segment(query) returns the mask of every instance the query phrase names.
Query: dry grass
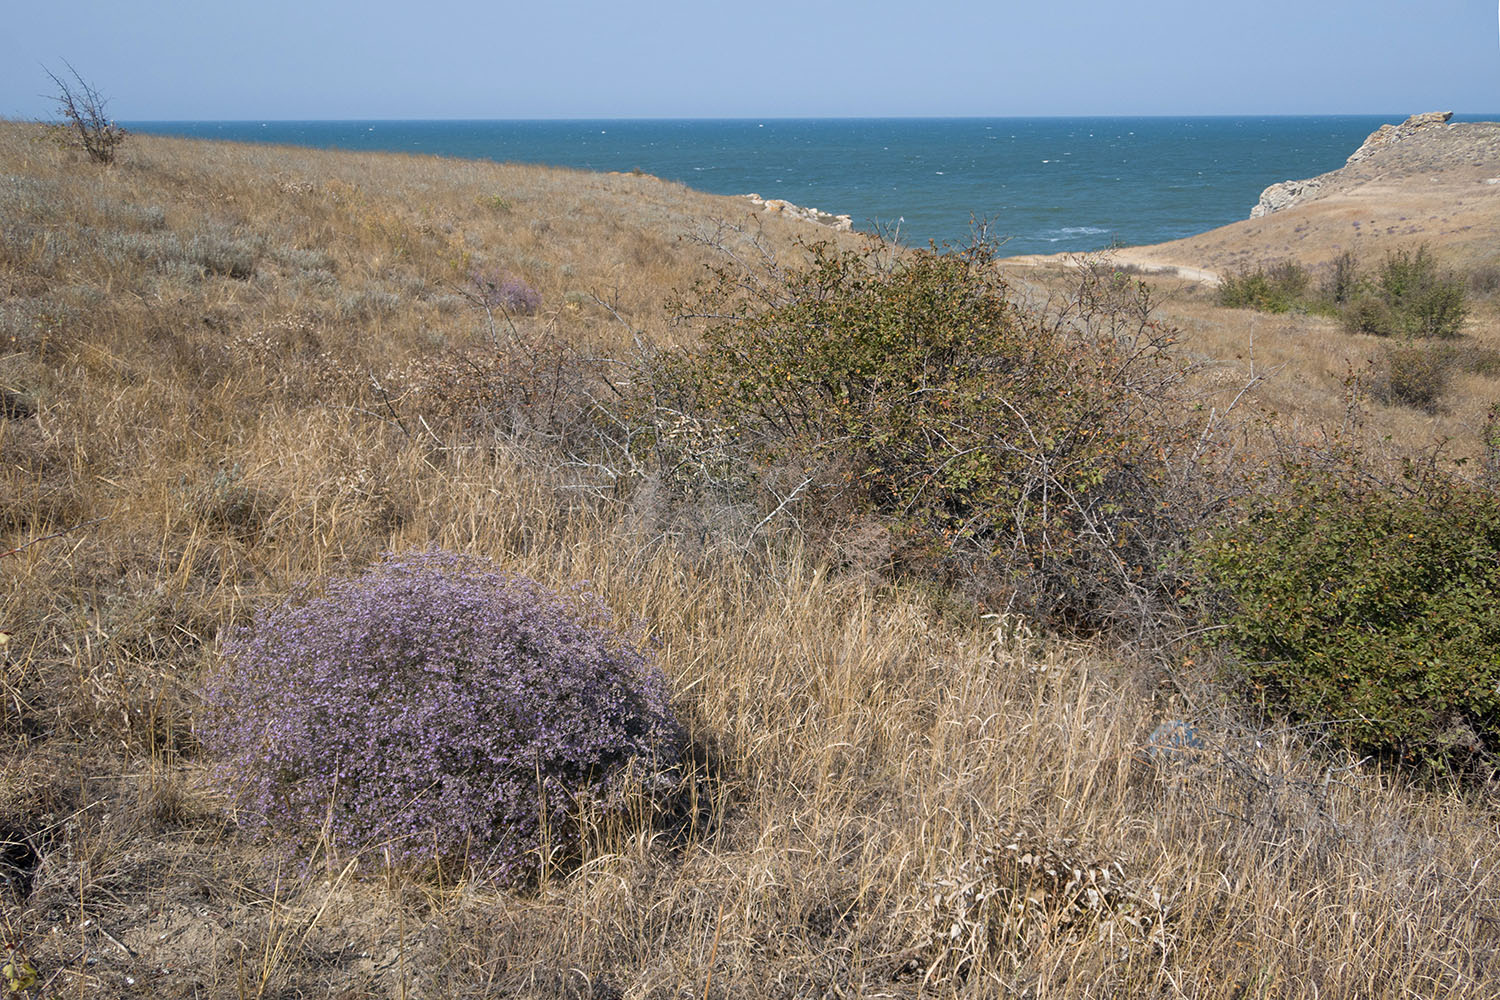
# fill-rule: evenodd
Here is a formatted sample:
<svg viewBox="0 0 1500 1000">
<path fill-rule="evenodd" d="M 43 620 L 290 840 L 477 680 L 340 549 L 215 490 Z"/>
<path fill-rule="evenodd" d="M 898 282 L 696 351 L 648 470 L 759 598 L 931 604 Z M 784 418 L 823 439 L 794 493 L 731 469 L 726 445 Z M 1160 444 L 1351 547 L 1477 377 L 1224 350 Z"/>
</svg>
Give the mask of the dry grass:
<svg viewBox="0 0 1500 1000">
<path fill-rule="evenodd" d="M 1164 317 L 1181 328 L 1187 348 L 1219 370 L 1224 382 L 1240 381 L 1249 370 L 1273 375 L 1255 396 L 1291 436 L 1305 438 L 1345 421 L 1345 381 L 1352 374 L 1370 391 L 1368 421 L 1373 436 L 1388 436 L 1394 448 L 1407 453 L 1426 450 L 1443 440 L 1454 458 L 1474 458 L 1487 409 L 1500 398 L 1500 303 L 1494 294 L 1500 249 L 1500 189 L 1489 183 L 1500 144 L 1500 125 L 1471 123 L 1429 131 L 1412 140 L 1394 144 L 1322 178 L 1321 193 L 1290 208 L 1159 245 L 1121 249 L 1117 260 L 1155 285 L 1164 296 Z M 1346 333 L 1335 320 L 1319 316 L 1267 315 L 1218 307 L 1213 288 L 1218 276 L 1293 261 L 1310 270 L 1317 282 L 1343 253 L 1353 253 L 1365 269 L 1373 267 L 1391 250 L 1413 250 L 1425 244 L 1442 265 L 1470 276 L 1471 314 L 1451 359 L 1449 385 L 1431 412 L 1380 400 L 1388 340 Z M 1011 266 L 1020 278 L 1054 288 L 1066 286 L 1055 257 L 1017 258 Z"/>
<path fill-rule="evenodd" d="M 406 373 L 448 350 L 483 348 L 483 322 L 454 290 L 474 260 L 512 270 L 541 291 L 544 305 L 521 332 L 551 332 L 586 351 L 615 351 L 628 338 L 600 296 L 635 326 L 667 335 L 658 301 L 707 258 L 681 236 L 742 207 L 652 180 L 433 160 L 133 140 L 116 168 L 101 172 L 9 125 L 0 127 L 0 388 L 0 552 L 0 628 L 7 629 L 0 720 L 0 934 L 37 968 L 46 996 L 275 997 L 774 997 L 832 996 L 1493 997 L 1500 936 L 1494 801 L 1484 793 L 1422 788 L 1313 748 L 1304 734 L 1238 723 L 1206 694 L 1101 648 L 1038 636 L 935 597 L 833 572 L 786 540 L 756 549 L 663 531 L 646 503 L 576 489 L 580 473 L 517 437 L 410 419 L 426 412 Z M 196 686 L 225 627 L 300 583 L 365 565 L 378 551 L 436 543 L 489 557 L 555 585 L 587 578 L 620 612 L 648 619 L 701 762 L 684 784 L 680 824 L 597 830 L 586 863 L 524 892 L 353 875 L 322 857 L 282 857 L 242 835 L 205 778 L 193 733 Z M 1139 749 L 1160 718 L 1190 714 L 1209 746 L 1182 761 L 1146 762 Z"/>
<path fill-rule="evenodd" d="M 1252 376 L 1260 380 L 1248 400 L 1289 439 L 1305 440 L 1347 423 L 1351 383 L 1357 390 L 1359 416 L 1373 439 L 1389 439 L 1390 447 L 1407 454 L 1423 453 L 1443 441 L 1449 458 L 1473 460 L 1482 452 L 1481 435 L 1489 408 L 1500 399 L 1500 302 L 1492 296 L 1470 294 L 1470 313 L 1462 336 L 1444 347 L 1450 381 L 1431 412 L 1394 402 L 1382 391 L 1388 352 L 1402 345 L 1393 339 L 1348 332 L 1337 317 L 1295 313 L 1273 314 L 1219 306 L 1212 285 L 1167 274 L 1142 274 L 1126 267 L 1124 272 L 1149 283 L 1159 303 L 1161 317 L 1179 330 L 1183 349 L 1202 365 L 1199 375 L 1203 388 L 1239 388 Z M 1009 269 L 1014 280 L 1034 286 L 1035 298 L 1065 292 L 1076 280 L 1070 267 L 1053 264 Z"/>
</svg>

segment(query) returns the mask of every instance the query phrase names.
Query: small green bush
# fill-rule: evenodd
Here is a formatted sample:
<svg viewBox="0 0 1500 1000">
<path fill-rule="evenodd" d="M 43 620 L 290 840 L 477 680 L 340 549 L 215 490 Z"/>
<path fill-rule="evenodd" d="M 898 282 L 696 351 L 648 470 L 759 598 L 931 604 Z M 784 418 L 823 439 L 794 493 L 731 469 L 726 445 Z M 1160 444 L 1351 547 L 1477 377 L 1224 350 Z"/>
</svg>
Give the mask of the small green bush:
<svg viewBox="0 0 1500 1000">
<path fill-rule="evenodd" d="M 1454 274 L 1439 271 L 1437 261 L 1423 245 L 1414 251 L 1396 250 L 1388 254 L 1380 270 L 1377 280 L 1381 293 L 1403 319 L 1406 332 L 1413 336 L 1445 338 L 1458 336 L 1465 316 L 1465 282 Z"/>
<path fill-rule="evenodd" d="M 1329 265 L 1315 294 L 1311 290 L 1311 276 L 1305 268 L 1291 260 L 1225 275 L 1217 293 L 1222 306 L 1276 313 L 1299 311 L 1337 315 L 1350 332 L 1387 337 L 1416 338 L 1451 338 L 1459 335 L 1467 312 L 1467 280 L 1442 270 L 1425 245 L 1414 250 L 1392 250 L 1372 275 L 1362 275 L 1353 252 L 1344 252 Z"/>
<path fill-rule="evenodd" d="M 1342 314 L 1343 325 L 1348 332 L 1367 335 L 1388 337 L 1397 335 L 1400 328 L 1399 319 L 1389 303 L 1372 291 L 1356 296 L 1344 307 Z"/>
<path fill-rule="evenodd" d="M 1500 750 L 1500 506 L 1494 494 L 1443 475 L 1411 476 L 1396 488 L 1375 481 L 1354 460 L 1292 469 L 1285 489 L 1253 506 L 1241 520 L 1211 536 L 1198 550 L 1198 563 L 1214 601 L 1214 618 L 1250 689 L 1269 707 L 1290 718 L 1320 722 L 1352 747 L 1445 768 Z"/>
<path fill-rule="evenodd" d="M 1440 270 L 1436 260 L 1423 245 L 1415 250 L 1396 250 L 1389 253 L 1377 271 L 1369 291 L 1353 300 L 1344 312 L 1345 325 L 1350 331 L 1381 336 L 1417 338 L 1452 338 L 1460 335 L 1467 312 L 1465 280 L 1460 277 Z"/>
<path fill-rule="evenodd" d="M 1219 288 L 1219 304 L 1229 307 L 1254 309 L 1263 312 L 1283 313 L 1305 305 L 1304 300 L 1312 279 L 1306 269 L 1293 261 L 1285 261 L 1266 267 L 1241 270 L 1224 278 Z"/>
</svg>

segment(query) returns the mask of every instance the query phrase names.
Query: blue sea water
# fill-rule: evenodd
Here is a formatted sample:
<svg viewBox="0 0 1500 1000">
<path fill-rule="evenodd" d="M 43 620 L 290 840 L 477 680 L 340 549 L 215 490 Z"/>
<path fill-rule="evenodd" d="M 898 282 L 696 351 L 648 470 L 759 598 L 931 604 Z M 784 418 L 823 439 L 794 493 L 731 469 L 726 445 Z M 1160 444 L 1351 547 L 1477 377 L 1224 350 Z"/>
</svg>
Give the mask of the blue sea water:
<svg viewBox="0 0 1500 1000">
<path fill-rule="evenodd" d="M 640 170 L 714 194 L 758 194 L 853 217 L 856 230 L 892 232 L 911 245 L 965 241 L 975 220 L 987 222 L 991 236 L 1008 238 L 1005 254 L 1096 250 L 1112 245 L 1141 245 L 1187 236 L 1245 218 L 1267 185 L 1336 169 L 1381 123 L 1402 121 L 1394 116 L 919 119 L 703 120 L 128 122 L 138 132 L 343 149 L 391 151 L 555 165 L 602 171 Z"/>
</svg>

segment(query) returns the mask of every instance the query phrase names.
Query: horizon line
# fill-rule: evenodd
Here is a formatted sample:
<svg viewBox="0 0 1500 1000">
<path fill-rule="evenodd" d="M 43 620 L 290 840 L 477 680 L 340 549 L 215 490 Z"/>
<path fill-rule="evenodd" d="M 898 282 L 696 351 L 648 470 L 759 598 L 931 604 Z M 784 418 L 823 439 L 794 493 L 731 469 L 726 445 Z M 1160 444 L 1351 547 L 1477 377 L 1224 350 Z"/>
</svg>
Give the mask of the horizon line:
<svg viewBox="0 0 1500 1000">
<path fill-rule="evenodd" d="M 1406 117 L 1424 112 L 1249 112 L 1243 113 L 1147 113 L 1113 114 L 1086 113 L 1011 115 L 783 115 L 668 116 L 654 115 L 630 116 L 540 116 L 494 117 L 439 116 L 429 117 L 314 117 L 292 118 L 264 117 L 232 118 L 121 118 L 121 123 L 141 125 L 196 123 L 272 124 L 336 123 L 349 122 L 392 123 L 607 122 L 758 122 L 855 121 L 999 121 L 1053 119 L 1154 119 L 1177 118 L 1221 119 L 1230 118 L 1319 118 Z M 1454 119 L 1482 116 L 1500 117 L 1498 110 L 1491 112 L 1453 111 Z"/>
</svg>

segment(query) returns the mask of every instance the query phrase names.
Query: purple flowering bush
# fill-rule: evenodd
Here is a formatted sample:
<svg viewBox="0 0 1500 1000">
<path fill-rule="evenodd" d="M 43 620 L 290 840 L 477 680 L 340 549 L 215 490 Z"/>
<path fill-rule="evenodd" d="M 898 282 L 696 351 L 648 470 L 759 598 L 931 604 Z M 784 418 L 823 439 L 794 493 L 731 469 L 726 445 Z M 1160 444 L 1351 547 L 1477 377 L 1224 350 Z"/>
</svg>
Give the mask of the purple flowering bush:
<svg viewBox="0 0 1500 1000">
<path fill-rule="evenodd" d="M 389 557 L 359 577 L 331 581 L 322 597 L 294 600 L 263 613 L 228 641 L 221 664 L 207 682 L 203 744 L 217 759 L 216 775 L 256 825 L 305 843 L 327 834 L 333 851 L 387 853 L 409 864 L 467 865 L 485 877 L 511 883 L 536 873 L 540 847 L 576 847 L 578 810 L 623 809 L 629 789 L 665 784 L 679 757 L 680 730 L 670 711 L 665 680 L 638 646 L 613 628 L 609 612 L 593 594 L 560 595 L 525 577 L 503 574 L 484 561 L 435 550 Z"/>
<path fill-rule="evenodd" d="M 470 276 L 478 298 L 487 309 L 501 308 L 511 314 L 528 316 L 534 314 L 541 304 L 541 294 L 520 278 L 492 270 L 476 270 Z"/>
</svg>

